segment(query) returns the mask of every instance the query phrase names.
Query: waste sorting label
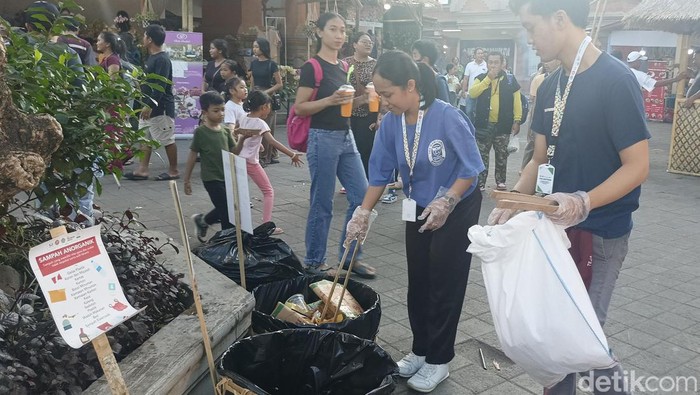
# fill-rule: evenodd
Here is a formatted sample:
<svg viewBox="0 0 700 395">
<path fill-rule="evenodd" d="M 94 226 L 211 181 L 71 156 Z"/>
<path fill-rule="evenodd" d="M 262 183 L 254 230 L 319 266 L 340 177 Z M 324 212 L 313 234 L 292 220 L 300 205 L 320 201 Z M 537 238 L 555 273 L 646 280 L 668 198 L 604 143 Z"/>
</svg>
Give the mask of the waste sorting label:
<svg viewBox="0 0 700 395">
<path fill-rule="evenodd" d="M 69 346 L 78 349 L 96 337 L 125 321 L 139 312 L 129 304 L 119 283 L 117 276 L 101 238 L 99 225 L 75 232 L 64 234 L 31 249 L 29 253 L 30 264 L 43 293 L 61 335 Z"/>
</svg>

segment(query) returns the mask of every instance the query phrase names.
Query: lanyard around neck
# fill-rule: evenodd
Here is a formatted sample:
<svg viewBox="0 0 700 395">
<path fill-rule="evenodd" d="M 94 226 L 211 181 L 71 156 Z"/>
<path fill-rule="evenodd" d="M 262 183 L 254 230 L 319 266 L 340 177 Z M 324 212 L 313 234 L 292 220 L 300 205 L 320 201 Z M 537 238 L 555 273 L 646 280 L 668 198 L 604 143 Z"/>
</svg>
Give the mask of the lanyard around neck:
<svg viewBox="0 0 700 395">
<path fill-rule="evenodd" d="M 419 110 L 417 120 L 414 140 L 413 142 L 412 153 L 409 149 L 408 139 L 405 114 L 402 114 L 402 122 L 403 142 L 405 158 L 409 168 L 408 193 L 408 197 L 410 200 L 412 189 L 412 179 L 417 156 L 421 132 L 424 113 L 424 110 Z"/>
<path fill-rule="evenodd" d="M 586 36 L 580 45 L 569 75 L 567 83 L 562 97 L 561 88 L 561 77 L 564 72 L 563 67 L 560 71 L 559 77 L 556 88 L 552 128 L 551 132 L 552 140 L 547 149 L 547 157 L 550 163 L 555 154 L 557 142 L 564 113 L 573 82 L 582 61 L 582 59 L 587 48 L 591 41 L 591 36 Z"/>
</svg>

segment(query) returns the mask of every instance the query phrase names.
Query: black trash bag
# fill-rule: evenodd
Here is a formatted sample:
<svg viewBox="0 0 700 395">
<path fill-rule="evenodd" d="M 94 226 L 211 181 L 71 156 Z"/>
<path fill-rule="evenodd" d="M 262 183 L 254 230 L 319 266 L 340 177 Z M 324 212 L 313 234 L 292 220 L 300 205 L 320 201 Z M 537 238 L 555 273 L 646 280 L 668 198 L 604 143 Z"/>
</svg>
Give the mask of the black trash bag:
<svg viewBox="0 0 700 395">
<path fill-rule="evenodd" d="M 392 393 L 396 385 L 397 366 L 388 353 L 375 343 L 346 333 L 316 329 L 288 329 L 275 332 L 252 336 L 236 342 L 224 353 L 218 364 L 218 370 L 220 374 L 231 379 L 240 386 L 251 390 L 261 395 L 291 394 L 300 395 L 329 395 L 334 394 L 353 395 L 370 394 L 375 395 Z"/>
<path fill-rule="evenodd" d="M 249 291 L 264 283 L 297 277 L 303 275 L 303 269 L 300 261 L 289 245 L 279 239 L 270 237 L 275 228 L 275 224 L 270 221 L 257 227 L 252 235 L 244 232 L 242 236 L 244 248 L 247 291 Z M 230 228 L 216 233 L 210 240 L 192 249 L 195 255 L 220 272 L 240 285 L 241 283 L 236 233 L 235 228 Z"/>
<path fill-rule="evenodd" d="M 350 279 L 347 289 L 362 307 L 365 312 L 355 319 L 347 319 L 339 323 L 330 323 L 319 325 L 312 325 L 296 324 L 283 321 L 271 316 L 278 302 L 284 302 L 291 296 L 298 293 L 303 295 L 308 304 L 320 300 L 308 285 L 328 278 L 320 275 L 311 277 L 297 277 L 290 279 L 263 284 L 252 290 L 256 305 L 252 315 L 252 328 L 255 333 L 271 332 L 284 329 L 303 328 L 317 328 L 333 330 L 352 334 L 364 339 L 373 340 L 378 332 L 381 316 L 380 296 L 370 287 L 360 282 Z M 341 292 L 341 287 L 336 287 L 335 293 Z M 338 281 L 341 286 L 342 281 Z"/>
</svg>

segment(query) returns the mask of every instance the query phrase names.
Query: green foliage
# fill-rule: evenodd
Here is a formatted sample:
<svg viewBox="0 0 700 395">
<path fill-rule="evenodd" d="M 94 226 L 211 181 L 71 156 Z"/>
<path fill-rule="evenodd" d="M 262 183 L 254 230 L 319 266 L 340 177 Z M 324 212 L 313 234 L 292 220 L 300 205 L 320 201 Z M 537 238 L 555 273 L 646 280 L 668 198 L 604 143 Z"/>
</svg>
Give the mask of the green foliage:
<svg viewBox="0 0 700 395">
<path fill-rule="evenodd" d="M 138 69 L 131 73 L 125 71 L 120 75 L 111 76 L 100 66 L 87 67 L 75 64 L 75 55 L 67 51 L 66 47 L 52 42 L 51 37 L 63 32 L 68 19 L 60 16 L 51 26 L 50 31 L 33 32 L 29 35 L 10 30 L 8 37 L 11 44 L 7 46 L 7 64 L 5 78 L 12 91 L 14 101 L 20 110 L 29 114 L 45 113 L 54 116 L 63 128 L 64 140 L 48 164 L 42 186 L 33 191 L 45 208 L 58 202 L 61 207 L 70 202 L 74 202 L 86 192 L 87 185 L 95 181 L 98 194 L 102 188 L 92 174 L 102 172 L 121 176 L 124 162 L 136 153 L 135 147 L 140 144 L 156 144 L 144 137 L 144 132 L 131 127 L 139 112 L 130 107 L 141 98 L 139 85 L 145 83 L 146 79 L 157 79 L 162 77 L 146 75 Z M 73 2 L 58 5 L 65 7 L 76 7 Z"/>
</svg>

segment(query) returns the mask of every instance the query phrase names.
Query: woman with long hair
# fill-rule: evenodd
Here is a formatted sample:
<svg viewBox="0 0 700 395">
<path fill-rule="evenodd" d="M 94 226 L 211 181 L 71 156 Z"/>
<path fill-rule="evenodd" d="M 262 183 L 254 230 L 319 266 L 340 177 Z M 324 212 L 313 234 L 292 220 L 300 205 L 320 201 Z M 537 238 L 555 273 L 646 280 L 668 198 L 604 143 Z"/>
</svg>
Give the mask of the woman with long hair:
<svg viewBox="0 0 700 395">
<path fill-rule="evenodd" d="M 270 50 L 270 43 L 266 38 L 258 37 L 253 44 L 253 53 L 256 58 L 251 63 L 249 73 L 251 86 L 253 90 L 260 90 L 271 96 L 283 88 L 283 86 L 278 64 L 271 59 Z M 276 149 L 268 144 L 264 140 L 263 145 L 264 151 L 262 161 L 265 165 L 278 162 L 277 158 L 278 154 Z M 276 112 L 274 108 L 269 114 L 265 121 L 269 125 L 271 135 L 274 136 L 276 123 Z"/>
<path fill-rule="evenodd" d="M 374 43 L 368 33 L 361 32 L 354 35 L 352 39 L 352 45 L 354 49 L 354 55 L 343 59 L 350 67 L 351 72 L 349 81 L 354 87 L 356 92 L 353 104 L 353 110 L 351 120 L 351 128 L 363 165 L 365 171 L 365 175 L 368 175 L 368 168 L 369 158 L 372 148 L 374 137 L 374 132 L 371 127 L 377 122 L 377 112 L 370 112 L 368 104 L 369 100 L 366 86 L 372 81 L 372 74 L 377 61 L 370 57 Z"/>
<path fill-rule="evenodd" d="M 113 77 L 118 74 L 121 69 L 121 58 L 124 54 L 123 42 L 117 34 L 108 31 L 104 31 L 99 34 L 96 44 L 97 50 L 98 53 L 102 54 L 102 58 L 99 64 Z"/>
<path fill-rule="evenodd" d="M 338 89 L 347 82 L 347 65 L 338 59 L 338 52 L 344 44 L 346 36 L 346 22 L 340 15 L 333 13 L 323 13 L 316 22 L 317 54 L 302 66 L 295 104 L 295 112 L 301 116 L 311 116 L 307 153 L 311 179 L 310 198 L 310 205 L 305 237 L 306 251 L 305 263 L 310 269 L 333 274 L 333 265 L 326 264 L 326 254 L 328 235 L 331 223 L 336 176 L 347 190 L 348 207 L 344 224 L 350 219 L 355 209 L 361 202 L 367 188 L 367 182 L 359 153 L 349 126 L 348 118 L 341 117 L 341 105 L 348 103 L 353 99 Z M 358 249 L 353 272 L 365 278 L 372 278 L 376 276 L 375 269 L 361 262 L 361 251 Z M 316 79 L 313 62 L 319 66 L 323 73 L 315 98 L 311 99 L 316 87 Z M 344 226 L 338 256 L 342 257 L 345 249 L 342 243 L 345 238 Z M 356 242 L 348 248 L 356 248 Z M 352 256 L 353 251 L 349 251 L 348 257 Z"/>
<path fill-rule="evenodd" d="M 134 37 L 131 32 L 130 18 L 128 13 L 123 10 L 119 10 L 114 20 L 116 28 L 118 29 L 118 35 L 124 44 L 125 53 L 122 59 L 123 59 L 134 65 L 141 65 L 141 54 Z"/>
<path fill-rule="evenodd" d="M 222 39 L 214 39 L 210 44 L 209 53 L 212 60 L 208 62 L 205 71 L 205 79 L 206 85 L 205 90 L 210 91 L 222 92 L 225 88 L 225 80 L 221 75 L 220 71 L 221 66 L 227 58 L 228 54 L 228 46 L 226 40 Z"/>
<path fill-rule="evenodd" d="M 455 355 L 454 345 L 470 270 L 471 256 L 466 250 L 470 243 L 467 234 L 468 229 L 478 222 L 482 198 L 481 192 L 476 187 L 477 176 L 484 168 L 475 139 L 473 127 L 456 108 L 436 98 L 437 86 L 434 70 L 426 64 L 414 62 L 405 52 L 391 51 L 380 56 L 372 80 L 389 112 L 383 117 L 370 158 L 369 189 L 347 226 L 345 244 L 364 239 L 368 231 L 370 213 L 380 198 L 386 185 L 392 180 L 394 169 L 398 168 L 404 181 L 403 190 L 407 197 L 403 203 L 402 217 L 406 220 L 405 233 L 408 285 L 407 305 L 413 340 L 411 352 L 398 362 L 400 377 L 410 377 L 406 385 L 420 392 L 429 392 L 449 376 L 448 365 Z"/>
</svg>

